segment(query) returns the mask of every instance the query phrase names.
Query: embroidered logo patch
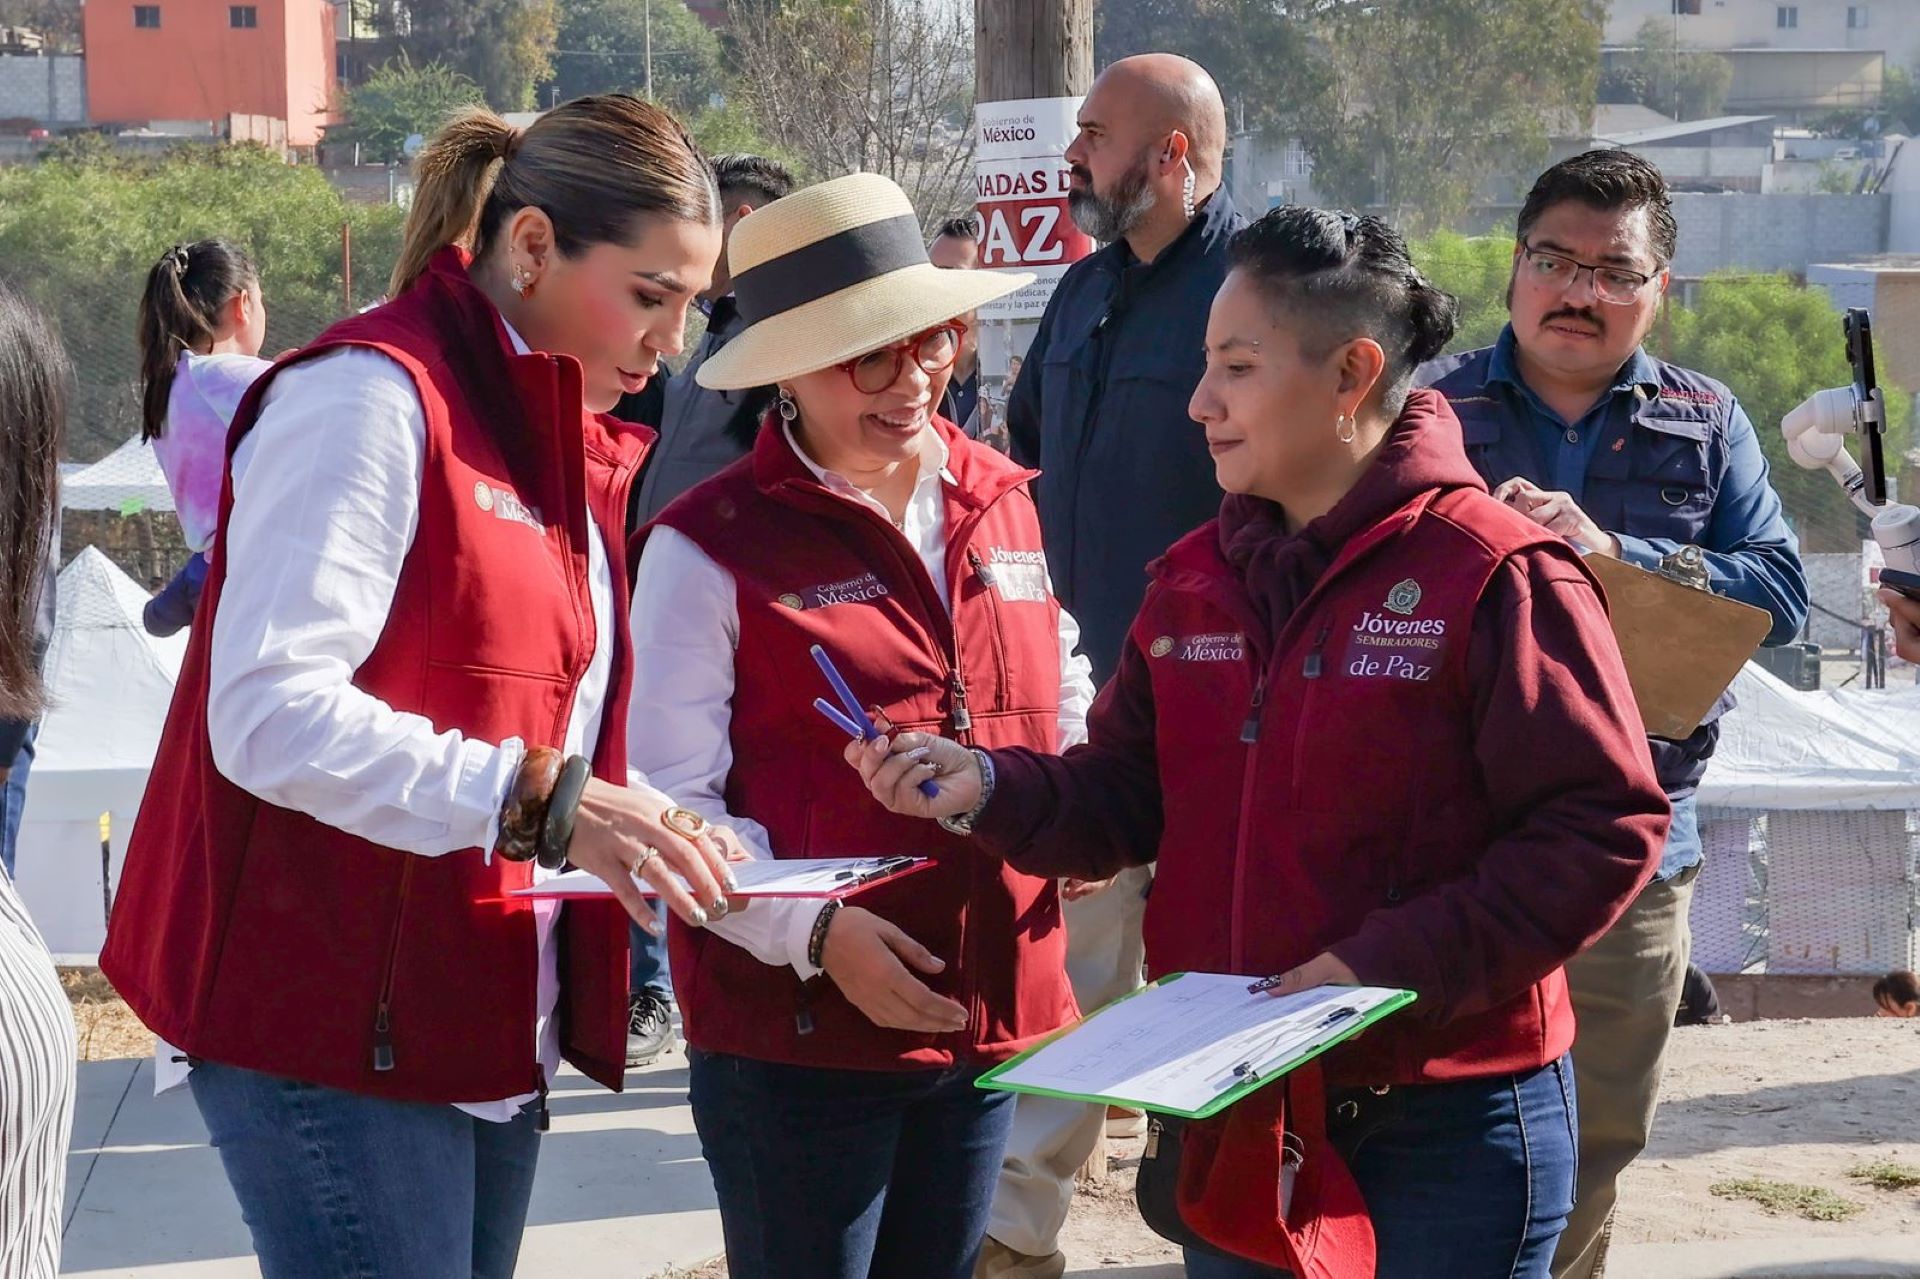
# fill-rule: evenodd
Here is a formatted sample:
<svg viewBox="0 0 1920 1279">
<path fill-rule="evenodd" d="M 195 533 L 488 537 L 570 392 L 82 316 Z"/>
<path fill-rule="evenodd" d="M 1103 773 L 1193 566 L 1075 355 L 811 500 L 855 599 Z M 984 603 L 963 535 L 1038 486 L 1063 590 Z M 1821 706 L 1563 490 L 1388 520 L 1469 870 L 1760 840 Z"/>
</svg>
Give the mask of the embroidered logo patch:
<svg viewBox="0 0 1920 1279">
<path fill-rule="evenodd" d="M 889 589 L 874 573 L 868 572 L 855 577 L 836 582 L 811 586 L 797 593 L 784 594 L 778 597 L 780 603 L 795 609 L 811 609 L 840 604 L 869 602 L 890 595 Z"/>
<path fill-rule="evenodd" d="M 1174 647 L 1174 639 L 1169 636 L 1162 636 L 1155 639 L 1150 648 L 1150 655 L 1155 658 L 1163 658 L 1172 652 Z"/>
<path fill-rule="evenodd" d="M 511 490 L 491 485 L 479 480 L 474 487 L 474 497 L 477 507 L 484 512 L 490 512 L 497 518 L 522 524 L 537 531 L 545 532 L 545 523 L 538 508 L 529 507 Z"/>
<path fill-rule="evenodd" d="M 1403 616 L 1410 615 L 1418 606 L 1422 597 L 1422 589 L 1414 579 L 1405 579 L 1393 587 L 1386 598 L 1385 607 L 1392 612 Z"/>
<path fill-rule="evenodd" d="M 1351 632 L 1343 670 L 1353 678 L 1385 678 L 1416 682 L 1430 681 L 1447 646 L 1447 622 L 1441 619 L 1408 619 L 1365 611 Z"/>
<path fill-rule="evenodd" d="M 1238 662 L 1245 660 L 1245 640 L 1243 634 L 1234 632 L 1219 632 L 1167 639 L 1176 660 L 1187 662 Z"/>
<path fill-rule="evenodd" d="M 993 547 L 988 549 L 989 582 L 1005 602 L 1046 602 L 1048 597 L 1046 564 L 1043 551 L 1023 550 Z"/>
</svg>

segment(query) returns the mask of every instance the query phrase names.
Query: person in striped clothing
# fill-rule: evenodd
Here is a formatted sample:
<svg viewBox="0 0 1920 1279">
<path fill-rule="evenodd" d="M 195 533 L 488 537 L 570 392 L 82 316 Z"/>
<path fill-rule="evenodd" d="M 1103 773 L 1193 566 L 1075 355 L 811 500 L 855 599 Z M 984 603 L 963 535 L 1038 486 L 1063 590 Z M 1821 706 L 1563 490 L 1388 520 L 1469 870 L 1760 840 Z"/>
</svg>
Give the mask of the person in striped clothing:
<svg viewBox="0 0 1920 1279">
<path fill-rule="evenodd" d="M 43 940 L 5 872 L 0 870 L 0 1275 L 25 1279 L 51 1279 L 58 1270 L 65 1163 L 73 1119 L 77 1043 L 71 1012 Z M 0 536 L 6 543 L 0 550 L 0 718 L 32 720 L 45 700 L 35 657 L 33 626 L 43 576 L 57 567 L 47 562 L 56 508 L 57 470 L 71 370 L 65 352 L 46 319 L 16 294 L 0 286 Z"/>
</svg>

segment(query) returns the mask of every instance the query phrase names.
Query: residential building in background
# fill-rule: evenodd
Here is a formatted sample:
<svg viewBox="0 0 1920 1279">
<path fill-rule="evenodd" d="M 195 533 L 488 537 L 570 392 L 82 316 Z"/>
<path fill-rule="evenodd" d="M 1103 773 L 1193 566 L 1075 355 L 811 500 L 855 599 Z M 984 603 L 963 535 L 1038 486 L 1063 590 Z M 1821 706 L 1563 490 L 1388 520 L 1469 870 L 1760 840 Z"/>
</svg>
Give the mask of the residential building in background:
<svg viewBox="0 0 1920 1279">
<path fill-rule="evenodd" d="M 88 0 L 83 7 L 88 113 L 93 123 L 151 128 L 156 132 L 236 136 L 300 147 L 317 144 L 334 101 L 336 83 L 335 6 L 327 0 L 257 0 L 235 4 L 222 0 Z"/>
</svg>

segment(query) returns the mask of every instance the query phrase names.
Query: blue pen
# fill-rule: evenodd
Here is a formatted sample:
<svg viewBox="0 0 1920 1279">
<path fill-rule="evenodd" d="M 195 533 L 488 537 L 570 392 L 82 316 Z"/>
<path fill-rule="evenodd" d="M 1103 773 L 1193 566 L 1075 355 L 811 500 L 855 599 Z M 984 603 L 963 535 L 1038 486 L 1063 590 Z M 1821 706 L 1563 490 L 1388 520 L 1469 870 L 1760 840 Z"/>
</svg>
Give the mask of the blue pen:
<svg viewBox="0 0 1920 1279">
<path fill-rule="evenodd" d="M 829 682 L 846 713 L 842 714 L 823 698 L 814 699 L 814 707 L 852 737 L 864 741 L 870 741 L 879 736 L 879 731 L 853 694 L 822 645 L 812 645 L 810 651 L 816 663 Z M 920 793 L 929 798 L 937 798 L 940 792 L 937 784 L 930 778 L 917 783 Z"/>
</svg>

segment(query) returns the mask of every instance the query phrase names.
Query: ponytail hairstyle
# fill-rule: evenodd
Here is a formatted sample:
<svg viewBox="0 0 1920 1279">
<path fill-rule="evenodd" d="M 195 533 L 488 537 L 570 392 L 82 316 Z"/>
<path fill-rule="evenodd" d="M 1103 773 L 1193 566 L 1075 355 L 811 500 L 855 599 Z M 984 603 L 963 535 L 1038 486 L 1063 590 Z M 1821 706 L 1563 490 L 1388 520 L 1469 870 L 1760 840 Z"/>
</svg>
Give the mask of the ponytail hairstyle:
<svg viewBox="0 0 1920 1279">
<path fill-rule="evenodd" d="M 718 227 L 721 221 L 719 196 L 708 164 L 684 127 L 664 109 L 629 94 L 603 94 L 573 99 L 543 114 L 522 132 L 488 109 L 475 107 L 456 116 L 431 139 L 416 160 L 416 191 L 388 292 L 395 297 L 420 278 L 434 254 L 455 243 L 470 248 L 476 260 L 486 256 L 511 214 L 525 207 L 540 207 L 553 222 L 556 250 L 571 258 L 596 243 L 633 243 L 641 215 L 654 214 Z"/>
<path fill-rule="evenodd" d="M 1389 418 L 1398 417 L 1417 366 L 1441 353 L 1454 334 L 1458 308 L 1456 298 L 1428 283 L 1413 265 L 1403 238 L 1382 219 L 1289 204 L 1269 211 L 1235 235 L 1228 249 L 1229 268 L 1245 272 L 1269 303 L 1295 320 L 1305 353 L 1312 358 L 1323 359 L 1339 346 L 1358 337 L 1372 338 L 1384 351 L 1387 363 L 1380 382 L 1383 410 Z"/>
<path fill-rule="evenodd" d="M 137 327 L 142 383 L 142 440 L 161 437 L 179 355 L 184 351 L 204 352 L 215 338 L 221 310 L 234 296 L 258 284 L 258 270 L 243 249 L 225 240 L 211 239 L 171 247 L 150 270 L 139 306 Z"/>
<path fill-rule="evenodd" d="M 73 372 L 64 348 L 47 317 L 17 294 L 0 284 L 0 545 L 6 552 L 0 555 L 0 719 L 35 719 L 44 706 L 43 686 L 36 666 L 35 622 L 42 595 L 42 574 L 56 571 L 56 565 L 47 563 L 56 511 L 58 470 Z"/>
</svg>

